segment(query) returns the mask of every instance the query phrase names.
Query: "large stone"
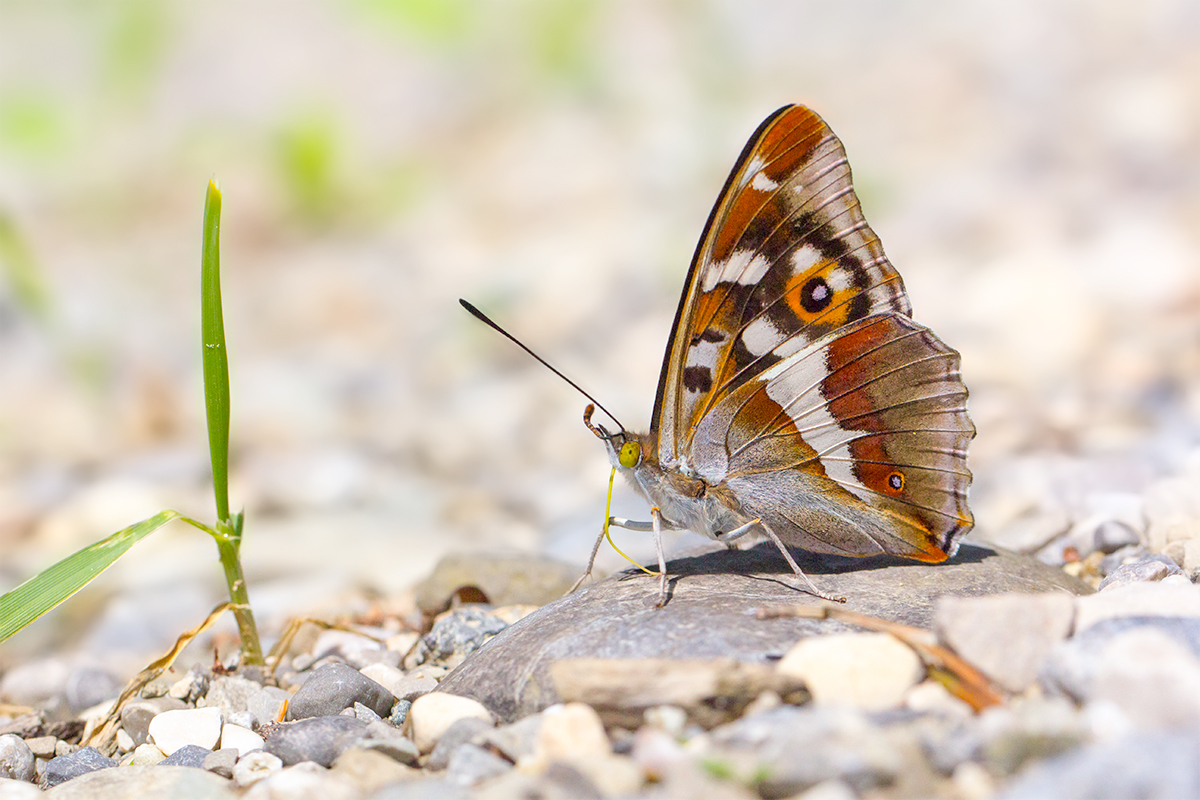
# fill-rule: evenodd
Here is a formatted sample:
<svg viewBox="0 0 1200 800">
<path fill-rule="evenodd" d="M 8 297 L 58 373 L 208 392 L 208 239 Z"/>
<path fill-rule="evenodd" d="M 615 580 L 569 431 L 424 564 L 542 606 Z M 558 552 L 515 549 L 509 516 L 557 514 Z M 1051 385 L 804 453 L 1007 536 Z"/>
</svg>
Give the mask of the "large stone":
<svg viewBox="0 0 1200 800">
<path fill-rule="evenodd" d="M 665 608 L 657 609 L 658 581 L 637 572 L 622 572 L 539 609 L 497 635 L 442 680 L 439 691 L 480 699 L 501 721 L 511 721 L 561 701 L 547 671 L 550 664 L 567 657 L 708 659 L 725 658 L 761 663 L 779 658 L 804 636 L 854 629 L 837 621 L 790 618 L 755 620 L 753 611 L 771 605 L 816 605 L 823 601 L 795 589 L 797 579 L 773 547 L 763 544 L 745 551 L 720 550 L 669 562 L 669 598 Z M 803 568 L 821 590 L 846 596 L 848 610 L 927 629 L 932 627 L 934 599 L 943 595 L 976 596 L 1008 591 L 1090 593 L 1086 584 L 1031 557 L 965 544 L 953 561 L 935 566 L 886 557 L 859 559 L 820 557 L 796 551 Z"/>
<path fill-rule="evenodd" d="M 230 789 L 228 780 L 206 771 L 180 766 L 128 766 L 117 769 L 102 769 L 85 774 L 46 792 L 43 796 L 48 800 L 140 800 L 144 798 L 185 798 L 189 800 L 235 800 L 239 795 Z"/>
</svg>

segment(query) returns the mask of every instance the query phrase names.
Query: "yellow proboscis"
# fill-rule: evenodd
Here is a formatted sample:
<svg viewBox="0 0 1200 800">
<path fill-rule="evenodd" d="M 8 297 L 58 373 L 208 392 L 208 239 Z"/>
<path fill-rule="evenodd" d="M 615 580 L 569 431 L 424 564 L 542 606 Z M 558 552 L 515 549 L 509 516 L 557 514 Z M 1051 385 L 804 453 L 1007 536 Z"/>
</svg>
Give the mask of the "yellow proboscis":
<svg viewBox="0 0 1200 800">
<path fill-rule="evenodd" d="M 608 484 L 608 491 L 604 521 L 603 526 L 603 533 L 608 542 L 618 554 L 642 571 L 648 575 L 656 576 L 660 574 L 659 572 L 650 570 L 631 558 L 618 548 L 612 539 L 609 530 L 610 526 L 609 521 L 611 518 L 611 503 L 616 467 L 613 467 L 610 473 L 610 478 Z"/>
</svg>

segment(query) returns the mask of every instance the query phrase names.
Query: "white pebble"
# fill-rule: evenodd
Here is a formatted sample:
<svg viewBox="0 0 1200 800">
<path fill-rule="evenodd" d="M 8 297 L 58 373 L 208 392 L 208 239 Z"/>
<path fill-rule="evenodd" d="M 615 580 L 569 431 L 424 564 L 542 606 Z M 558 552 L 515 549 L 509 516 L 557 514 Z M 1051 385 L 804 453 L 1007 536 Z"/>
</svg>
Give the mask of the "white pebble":
<svg viewBox="0 0 1200 800">
<path fill-rule="evenodd" d="M 543 772 L 553 761 L 581 762 L 612 754 L 612 750 L 602 722 L 594 709 L 585 703 L 574 702 L 550 706 L 541 713 L 542 722 L 538 729 L 532 752 L 528 757 L 520 759 L 519 765 L 523 771 L 536 774 Z"/>
<path fill-rule="evenodd" d="M 159 748 L 152 744 L 146 743 L 135 748 L 132 753 L 132 757 L 129 763 L 136 766 L 149 766 L 157 764 L 167 757 Z"/>
<path fill-rule="evenodd" d="M 240 757 L 252 751 L 263 749 L 265 743 L 263 738 L 247 728 L 233 724 L 225 724 L 221 730 L 220 748 L 236 748 Z"/>
<path fill-rule="evenodd" d="M 777 669 L 782 674 L 804 680 L 816 703 L 839 703 L 867 710 L 884 710 L 894 708 L 901 704 L 907 691 L 922 679 L 924 671 L 921 661 L 911 649 L 886 633 L 848 633 L 809 637 L 796 644 L 778 664 Z"/>
<path fill-rule="evenodd" d="M 232 771 L 232 781 L 239 787 L 245 787 L 257 782 L 282 768 L 282 761 L 276 756 L 265 751 L 257 751 L 248 754 L 238 760 Z"/>
<path fill-rule="evenodd" d="M 456 722 L 465 718 L 478 718 L 494 723 L 492 715 L 482 704 L 473 699 L 441 692 L 431 692 L 416 699 L 409 712 L 408 720 L 411 725 L 414 742 L 422 753 L 430 752 L 447 729 Z"/>
<path fill-rule="evenodd" d="M 149 723 L 149 735 L 155 745 L 169 756 L 186 745 L 193 744 L 209 749 L 214 748 L 221 734 L 221 713 L 219 708 L 204 708 L 200 709 L 177 709 L 159 713 Z"/>
</svg>

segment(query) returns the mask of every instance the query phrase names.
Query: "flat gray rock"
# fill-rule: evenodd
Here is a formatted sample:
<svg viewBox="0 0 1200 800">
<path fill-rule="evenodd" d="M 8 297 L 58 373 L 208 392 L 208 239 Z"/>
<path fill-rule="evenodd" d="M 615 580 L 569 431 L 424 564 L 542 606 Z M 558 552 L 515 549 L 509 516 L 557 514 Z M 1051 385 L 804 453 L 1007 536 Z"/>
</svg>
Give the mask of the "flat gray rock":
<svg viewBox="0 0 1200 800">
<path fill-rule="evenodd" d="M 658 579 L 633 570 L 620 573 L 540 608 L 490 640 L 445 678 L 438 689 L 477 699 L 505 723 L 550 706 L 559 699 L 548 675 L 548 664 L 565 657 L 626 658 L 726 658 L 759 663 L 777 658 L 803 636 L 851 629 L 841 622 L 791 618 L 756 620 L 754 610 L 771 605 L 818 605 L 820 600 L 795 588 L 797 579 L 773 547 L 765 543 L 744 551 L 721 550 L 669 561 L 668 603 L 657 610 Z M 941 595 L 977 596 L 1002 592 L 1046 592 L 1059 590 L 1074 594 L 1090 594 L 1088 585 L 1030 557 L 975 545 L 963 545 L 954 560 L 937 566 L 885 557 L 857 559 L 818 556 L 794 550 L 804 570 L 821 590 L 847 597 L 843 608 L 883 619 L 928 629 L 933 625 L 934 600 Z"/>
</svg>

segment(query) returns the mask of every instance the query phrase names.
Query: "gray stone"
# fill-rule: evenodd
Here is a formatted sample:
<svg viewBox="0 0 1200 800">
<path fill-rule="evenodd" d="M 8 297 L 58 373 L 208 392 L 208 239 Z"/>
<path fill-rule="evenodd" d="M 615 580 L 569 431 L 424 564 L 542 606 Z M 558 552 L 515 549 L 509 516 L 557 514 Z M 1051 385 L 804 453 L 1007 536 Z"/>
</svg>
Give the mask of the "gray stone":
<svg viewBox="0 0 1200 800">
<path fill-rule="evenodd" d="M 361 703 L 356 701 L 352 709 L 347 709 L 347 711 L 352 711 L 354 717 L 369 724 L 373 722 L 381 721 L 382 717 L 371 709 Z"/>
<path fill-rule="evenodd" d="M 1094 549 L 1109 555 L 1125 547 L 1138 545 L 1140 541 L 1139 532 L 1127 523 L 1116 519 L 1104 521 L 1097 526 L 1094 532 Z"/>
<path fill-rule="evenodd" d="M 403 726 L 411 709 L 413 701 L 404 699 L 398 699 L 394 705 L 391 713 L 388 718 L 388 723 L 395 727 L 399 727 Z"/>
<path fill-rule="evenodd" d="M 121 692 L 123 685 L 114 675 L 106 670 L 93 667 L 82 667 L 73 671 L 69 677 L 64 688 L 65 696 L 69 707 L 77 713 L 90 708 L 106 700 L 115 699 Z"/>
<path fill-rule="evenodd" d="M 417 765 L 420 754 L 415 743 L 398 729 L 387 723 L 381 722 L 368 724 L 365 738 L 359 742 L 359 747 L 376 751 L 387 756 L 396 761 L 406 765 L 413 766 Z"/>
<path fill-rule="evenodd" d="M 996 795 L 997 800 L 1040 800 L 1045 797 L 1063 800 L 1124 800 L 1128 798 L 1200 798 L 1200 732 L 1193 728 L 1185 731 L 1139 733 L 1119 740 L 1094 744 L 1050 758 L 1027 769 Z"/>
<path fill-rule="evenodd" d="M 452 754 L 461 746 L 473 740 L 478 734 L 492 730 L 493 726 L 489 721 L 472 717 L 468 717 L 459 720 L 451 725 L 439 739 L 430 754 L 429 759 L 426 765 L 429 769 L 438 770 L 446 769 L 451 759 Z"/>
<path fill-rule="evenodd" d="M 478 735 L 473 741 L 478 744 L 492 748 L 511 761 L 515 762 L 533 753 L 542 719 L 541 715 L 531 715 L 511 724 L 489 729 Z"/>
<path fill-rule="evenodd" d="M 1084 702 L 1092 697 L 1098 673 L 1101 669 L 1105 652 L 1116 639 L 1127 632 L 1138 630 L 1151 630 L 1159 632 L 1176 642 L 1196 657 L 1200 659 L 1200 619 L 1189 617 L 1131 617 L 1110 618 L 1102 620 L 1057 646 L 1044 664 L 1040 678 L 1049 691 L 1059 692 L 1079 702 Z"/>
<path fill-rule="evenodd" d="M 296 692 L 289 705 L 288 718 L 292 720 L 335 715 L 359 701 L 381 717 L 390 714 L 395 697 L 383 687 L 349 666 L 341 663 L 329 663 L 317 669 Z"/>
<path fill-rule="evenodd" d="M 170 798 L 182 800 L 235 800 L 239 795 L 230 789 L 228 781 L 212 773 L 184 767 L 142 766 L 126 766 L 119 769 L 103 769 L 82 775 L 45 793 L 46 800 L 143 800 L 147 798 Z"/>
<path fill-rule="evenodd" d="M 289 701 L 292 695 L 286 691 L 277 687 L 268 686 L 262 687 L 247 699 L 247 708 L 251 715 L 252 729 L 278 720 L 285 702 Z"/>
<path fill-rule="evenodd" d="M 1070 633 L 1074 616 L 1074 598 L 1066 593 L 1032 594 L 1005 593 L 976 598 L 942 597 L 936 603 L 935 624 L 940 640 L 1008 691 L 1018 693 L 1033 685 L 1042 663 L 1054 646 Z"/>
<path fill-rule="evenodd" d="M 282 724 L 271 730 L 266 740 L 266 751 L 278 757 L 286 767 L 304 761 L 312 761 L 328 768 L 341 752 L 357 744 L 366 736 L 367 724 L 349 716 L 322 716 L 303 719 L 296 722 Z"/>
<path fill-rule="evenodd" d="M 1019 703 L 1012 707 L 995 707 L 986 711 L 981 720 L 982 754 L 992 775 L 1003 776 L 1014 774 L 1023 766 L 1069 750 L 1086 742 L 1090 735 L 1087 724 L 1071 703 L 1061 698 L 1040 698 Z"/>
<path fill-rule="evenodd" d="M 504 759 L 479 746 L 469 743 L 463 743 L 452 752 L 447 767 L 448 777 L 457 783 L 468 786 L 474 786 L 484 781 L 506 773 L 512 768 L 512 764 Z"/>
<path fill-rule="evenodd" d="M 1182 571 L 1173 560 L 1163 554 L 1150 554 L 1136 561 L 1120 565 L 1103 579 L 1098 588 L 1102 590 L 1119 586 L 1142 582 L 1159 581 L 1171 575 L 1182 575 Z"/>
<path fill-rule="evenodd" d="M 196 768 L 204 768 L 205 759 L 215 751 L 191 743 L 176 750 L 158 765 L 163 766 L 178 766 Z"/>
<path fill-rule="evenodd" d="M 422 636 L 408 666 L 416 666 L 429 663 L 453 668 L 493 637 L 510 626 L 507 621 L 479 607 L 463 607 L 447 614 L 436 622 L 430 632 Z"/>
<path fill-rule="evenodd" d="M 439 562 L 431 575 L 416 587 L 416 602 L 422 611 L 431 616 L 447 609 L 455 596 L 463 597 L 465 589 L 467 601 L 484 602 L 497 606 L 520 604 L 540 606 L 562 597 L 572 586 L 584 570 L 581 566 L 565 563 L 549 557 L 520 554 L 474 552 L 448 555 Z"/>
<path fill-rule="evenodd" d="M 48 789 L 59 785 L 79 776 L 93 771 L 117 766 L 117 761 L 103 755 L 93 747 L 84 747 L 70 754 L 56 757 L 47 762 L 43 779 L 43 786 Z"/>
<path fill-rule="evenodd" d="M 36 778 L 35 763 L 35 756 L 23 739 L 13 734 L 0 735 L 0 778 L 31 782 Z"/>
<path fill-rule="evenodd" d="M 719 764 L 724 758 L 732 763 L 735 771 L 758 773 L 757 788 L 763 797 L 777 798 L 790 796 L 826 780 L 839 779 L 851 785 L 859 795 L 872 788 L 893 782 L 904 766 L 904 761 L 883 731 L 871 725 L 861 713 L 843 708 L 798 707 L 782 706 L 765 712 L 748 716 L 711 731 L 711 745 L 704 758 Z"/>
<path fill-rule="evenodd" d="M 233 769 L 237 762 L 239 755 L 237 748 L 227 747 L 211 752 L 205 756 L 201 765 L 203 769 L 226 778 L 232 778 Z"/>
<path fill-rule="evenodd" d="M 167 696 L 162 696 L 152 699 L 140 699 L 129 702 L 121 709 L 121 726 L 131 738 L 135 747 L 147 743 L 149 725 L 154 716 L 165 711 L 182 709 L 188 707 L 181 700 Z"/>
<path fill-rule="evenodd" d="M 501 721 L 511 722 L 560 701 L 548 674 L 549 664 L 566 657 L 625 658 L 725 658 L 762 663 L 781 656 L 802 636 L 853 629 L 839 622 L 792 618 L 754 620 L 754 610 L 771 605 L 817 605 L 819 600 L 794 588 L 795 576 L 772 546 L 764 544 L 745 551 L 722 550 L 669 562 L 669 602 L 657 610 L 657 580 L 631 571 L 610 577 L 541 608 L 503 631 L 442 680 L 438 690 L 480 699 Z M 932 627 L 934 598 L 946 594 L 973 596 L 1008 591 L 1090 593 L 1086 584 L 1030 557 L 965 544 L 953 560 L 936 566 L 892 558 L 853 559 L 816 556 L 796 551 L 806 572 L 821 589 L 846 596 L 846 609 L 922 628 Z"/>
<path fill-rule="evenodd" d="M 216 707 L 221 710 L 223 721 L 252 729 L 253 715 L 249 708 L 249 700 L 264 688 L 260 684 L 237 676 L 221 676 L 213 678 L 204 698 L 197 703 L 198 707 Z"/>
</svg>

